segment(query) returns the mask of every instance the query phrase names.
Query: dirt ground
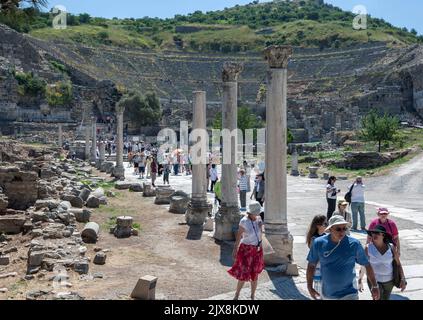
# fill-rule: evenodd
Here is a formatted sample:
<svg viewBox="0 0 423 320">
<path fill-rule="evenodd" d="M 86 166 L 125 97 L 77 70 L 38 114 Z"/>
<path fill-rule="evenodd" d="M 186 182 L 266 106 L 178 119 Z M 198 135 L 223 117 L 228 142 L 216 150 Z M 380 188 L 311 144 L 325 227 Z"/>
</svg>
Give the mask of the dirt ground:
<svg viewBox="0 0 423 320">
<path fill-rule="evenodd" d="M 117 191 L 117 197 L 109 199 L 109 204 L 93 211 L 91 221 L 97 222 L 101 228 L 100 236 L 96 244 L 86 244 L 87 250 L 86 254 L 92 261 L 95 255 L 94 248 L 110 249 L 105 265 L 90 264 L 89 274 L 99 273 L 103 274 L 103 279 L 91 279 L 93 277 L 81 276 L 73 271 L 69 271 L 69 281 L 73 285 L 60 291 L 75 291 L 86 299 L 128 299 L 139 278 L 146 275 L 152 275 L 158 277 L 156 289 L 156 299 L 182 299 L 191 300 L 202 299 L 235 290 L 236 281 L 226 273 L 232 263 L 232 243 L 218 243 L 210 236 L 210 232 L 200 233 L 185 224 L 184 215 L 169 213 L 166 205 L 154 205 L 154 198 L 143 198 L 141 193 L 125 191 Z M 19 247 L 19 252 L 11 254 L 11 260 L 17 260 L 1 272 L 18 272 L 18 276 L 0 280 L 0 288 L 6 287 L 10 290 L 6 293 L 0 293 L 0 299 L 25 299 L 27 291 L 41 289 L 53 289 L 53 282 L 49 280 L 55 273 L 40 272 L 33 281 L 22 280 L 25 274 L 27 249 L 22 244 L 18 244 L 23 237 L 14 235 L 14 244 Z M 139 236 L 135 236 L 125 239 L 118 239 L 108 232 L 109 216 L 131 215 L 140 226 Z M 268 275 L 264 272 L 260 278 L 260 282 L 269 281 Z M 78 230 L 82 230 L 84 224 L 79 224 Z M 24 238 L 28 243 L 30 238 Z M 106 176 L 97 172 L 99 176 Z"/>
</svg>

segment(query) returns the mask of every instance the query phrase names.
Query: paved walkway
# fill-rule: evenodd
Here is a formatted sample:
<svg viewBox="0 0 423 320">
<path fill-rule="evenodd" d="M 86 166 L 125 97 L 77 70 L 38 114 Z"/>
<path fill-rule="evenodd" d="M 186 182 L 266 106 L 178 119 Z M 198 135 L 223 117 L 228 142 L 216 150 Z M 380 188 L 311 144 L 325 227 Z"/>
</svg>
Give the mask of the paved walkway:
<svg viewBox="0 0 423 320">
<path fill-rule="evenodd" d="M 376 217 L 376 207 L 383 205 L 392 212 L 391 216 L 396 222 L 400 231 L 401 249 L 401 260 L 404 267 L 408 285 L 407 289 L 403 294 L 394 288 L 393 299 L 423 299 L 423 216 L 422 212 L 423 204 L 423 154 L 393 172 L 389 176 L 365 179 L 366 190 L 366 224 Z M 305 241 L 305 234 L 314 214 L 326 214 L 327 203 L 325 197 L 325 191 L 326 181 L 319 179 L 311 179 L 304 177 L 294 177 L 288 176 L 288 227 L 294 238 L 294 261 L 300 268 L 300 277 L 288 278 L 269 273 L 271 281 L 267 283 L 259 283 L 256 299 L 276 300 L 295 299 L 309 299 L 306 287 L 305 270 L 307 265 L 306 258 L 308 251 Z M 191 193 L 192 176 L 181 175 L 177 176 L 170 175 L 170 184 L 175 189 Z M 126 168 L 126 180 L 131 181 L 142 181 L 132 174 L 133 168 Z M 347 181 L 338 181 L 337 186 L 342 189 L 342 194 L 346 193 L 351 182 Z M 212 299 L 233 299 L 234 291 L 209 298 Z M 358 239 L 364 244 L 366 239 L 366 234 L 351 232 L 352 236 Z M 365 292 L 359 295 L 361 299 L 371 299 L 367 286 Z M 247 286 L 240 298 L 249 300 L 249 290 Z M 208 199 L 213 203 L 214 197 L 213 193 L 208 193 Z M 155 184 L 160 185 L 163 179 L 159 176 Z M 412 185 L 408 186 L 408 180 Z M 236 284 L 234 280 L 234 290 Z"/>
</svg>

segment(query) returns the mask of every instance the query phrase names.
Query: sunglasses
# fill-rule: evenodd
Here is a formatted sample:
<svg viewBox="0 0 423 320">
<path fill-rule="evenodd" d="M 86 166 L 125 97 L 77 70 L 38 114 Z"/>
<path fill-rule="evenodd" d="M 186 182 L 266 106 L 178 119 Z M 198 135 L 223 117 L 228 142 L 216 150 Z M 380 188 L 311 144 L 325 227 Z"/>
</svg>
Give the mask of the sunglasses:
<svg viewBox="0 0 423 320">
<path fill-rule="evenodd" d="M 338 227 L 333 229 L 338 232 L 344 231 L 345 232 L 349 229 L 346 227 L 342 227 L 344 228 Z"/>
<path fill-rule="evenodd" d="M 326 227 L 329 225 L 327 224 L 329 223 L 325 222 L 321 224 L 318 224 L 318 226 L 322 226 Z"/>
<path fill-rule="evenodd" d="M 378 213 L 379 216 L 388 215 L 388 213 Z"/>
</svg>

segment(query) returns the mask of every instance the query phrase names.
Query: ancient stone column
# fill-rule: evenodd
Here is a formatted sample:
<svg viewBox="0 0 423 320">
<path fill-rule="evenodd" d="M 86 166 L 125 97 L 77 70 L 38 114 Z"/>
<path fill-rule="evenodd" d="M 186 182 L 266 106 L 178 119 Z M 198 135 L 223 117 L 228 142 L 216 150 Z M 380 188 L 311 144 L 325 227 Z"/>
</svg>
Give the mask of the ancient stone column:
<svg viewBox="0 0 423 320">
<path fill-rule="evenodd" d="M 298 154 L 296 148 L 294 148 L 294 150 L 292 154 L 292 159 L 291 172 L 291 176 L 299 176 L 298 165 Z"/>
<path fill-rule="evenodd" d="M 116 167 L 115 167 L 113 172 L 113 176 L 120 180 L 124 180 L 125 178 L 125 170 L 123 164 L 123 120 L 124 108 L 121 104 L 116 106 L 117 121 L 117 125 L 116 154 Z"/>
<path fill-rule="evenodd" d="M 89 160 L 90 156 L 90 127 L 87 122 L 85 129 L 85 160 Z"/>
<path fill-rule="evenodd" d="M 105 147 L 105 143 L 102 141 L 100 141 L 99 146 L 99 159 L 97 164 L 97 168 L 100 169 L 102 164 L 105 160 L 106 152 Z"/>
<path fill-rule="evenodd" d="M 97 142 L 96 125 L 96 118 L 94 117 L 92 117 L 92 137 L 91 154 L 91 162 L 96 162 L 96 154 Z"/>
<path fill-rule="evenodd" d="M 268 72 L 267 85 L 266 112 L 266 161 L 265 178 L 266 182 L 265 195 L 265 235 L 275 252 L 265 256 L 265 263 L 268 265 L 288 265 L 288 270 L 292 261 L 293 253 L 293 236 L 288 232 L 287 209 L 287 68 L 289 59 L 292 54 L 292 48 L 289 46 L 272 46 L 265 49 L 265 56 L 270 68 Z"/>
<path fill-rule="evenodd" d="M 225 63 L 223 69 L 222 75 L 223 81 L 222 127 L 224 130 L 228 130 L 222 134 L 229 134 L 234 133 L 230 140 L 224 138 L 223 149 L 223 154 L 230 153 L 230 162 L 225 161 L 225 155 L 223 158 L 221 182 L 222 182 L 222 198 L 221 207 L 215 217 L 215 227 L 214 238 L 218 240 L 233 240 L 235 236 L 234 232 L 237 228 L 241 217 L 238 204 L 237 185 L 237 136 L 236 132 L 237 128 L 237 101 L 238 95 L 237 91 L 238 87 L 237 81 L 238 75 L 242 70 L 242 65 L 235 63 Z"/>
<path fill-rule="evenodd" d="M 193 120 L 191 138 L 194 138 L 196 145 L 200 144 L 204 146 L 201 149 L 201 154 L 194 154 L 193 148 L 196 151 L 196 147 L 192 146 L 191 149 L 193 161 L 192 170 L 192 196 L 185 217 L 186 221 L 188 225 L 203 225 L 209 212 L 211 212 L 211 206 L 207 200 L 207 182 L 206 175 L 207 165 L 206 150 L 203 149 L 207 146 L 206 137 L 207 133 L 206 128 L 206 93 L 203 91 L 195 91 L 194 94 Z"/>
<path fill-rule="evenodd" d="M 58 127 L 58 146 L 61 148 L 63 145 L 63 137 L 62 124 L 59 124 Z"/>
</svg>

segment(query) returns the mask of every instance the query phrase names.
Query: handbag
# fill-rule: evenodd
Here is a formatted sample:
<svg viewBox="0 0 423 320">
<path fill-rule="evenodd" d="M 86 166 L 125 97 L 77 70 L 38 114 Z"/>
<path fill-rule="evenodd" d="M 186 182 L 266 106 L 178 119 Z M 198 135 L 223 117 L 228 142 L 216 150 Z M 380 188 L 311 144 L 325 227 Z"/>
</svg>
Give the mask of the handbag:
<svg viewBox="0 0 423 320">
<path fill-rule="evenodd" d="M 401 276 L 399 267 L 400 267 L 397 263 L 395 258 L 394 257 L 392 262 L 393 270 L 393 282 L 395 287 L 397 288 L 401 288 Z M 394 256 L 393 246 L 389 245 L 393 255 Z"/>
<path fill-rule="evenodd" d="M 354 185 L 353 183 L 349 190 L 345 195 L 344 197 L 346 202 L 350 203 L 351 205 L 352 191 L 354 187 Z"/>
</svg>

